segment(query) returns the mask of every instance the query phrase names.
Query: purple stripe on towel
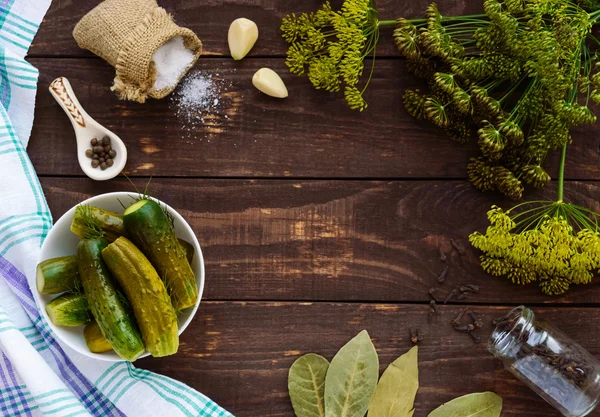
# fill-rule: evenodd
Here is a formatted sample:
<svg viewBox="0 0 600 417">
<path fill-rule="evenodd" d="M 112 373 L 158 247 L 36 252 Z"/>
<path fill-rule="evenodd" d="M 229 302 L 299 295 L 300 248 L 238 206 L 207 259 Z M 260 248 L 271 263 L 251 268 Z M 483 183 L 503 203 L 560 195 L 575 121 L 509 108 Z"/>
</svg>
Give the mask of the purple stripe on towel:
<svg viewBox="0 0 600 417">
<path fill-rule="evenodd" d="M 4 385 L 4 386 L 8 388 L 10 386 L 6 378 L 6 376 L 2 368 L 0 366 L 0 376 Z M 3 352 L 2 355 L 3 356 L 4 356 Z"/>
<path fill-rule="evenodd" d="M 28 284 L 27 279 L 17 268 L 4 258 L 0 256 L 0 275 L 4 276 L 8 284 L 13 287 L 13 291 L 20 301 L 25 310 L 34 315 L 38 314 L 34 299 Z"/>
<path fill-rule="evenodd" d="M 3 353 L 2 356 L 12 382 L 17 389 L 18 394 L 20 403 L 25 407 L 25 415 L 31 417 L 32 417 L 29 404 L 26 399 L 21 390 L 22 389 L 18 389 L 19 385 L 20 385 L 17 380 L 14 371 L 10 362 L 6 356 Z"/>
<path fill-rule="evenodd" d="M 38 330 L 50 346 L 49 350 L 54 358 L 63 380 L 71 389 L 88 410 L 92 411 L 96 415 L 104 417 L 125 417 L 125 415 L 106 397 L 90 383 L 71 361 L 60 346 L 53 337 L 48 327 L 44 326 L 44 322 L 38 311 L 26 301 L 34 299 L 27 283 L 27 278 L 17 268 L 0 255 L 0 275 L 4 276 L 9 285 L 27 297 L 26 299 L 19 297 L 25 309 Z M 75 382 L 74 377 L 79 380 Z"/>
<path fill-rule="evenodd" d="M 0 255 L 0 272 L 5 278 L 7 282 L 21 293 L 26 296 L 29 300 L 34 301 L 34 299 L 29 287 L 26 277 L 13 265 L 7 260 Z"/>
</svg>

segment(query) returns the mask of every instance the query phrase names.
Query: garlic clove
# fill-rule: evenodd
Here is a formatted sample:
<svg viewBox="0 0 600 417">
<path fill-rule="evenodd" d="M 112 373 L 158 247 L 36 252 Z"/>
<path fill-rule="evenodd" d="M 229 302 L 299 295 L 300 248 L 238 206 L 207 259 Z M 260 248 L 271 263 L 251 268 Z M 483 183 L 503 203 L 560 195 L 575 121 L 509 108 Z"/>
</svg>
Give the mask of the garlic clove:
<svg viewBox="0 0 600 417">
<path fill-rule="evenodd" d="M 231 23 L 228 34 L 228 42 L 231 55 L 235 60 L 240 60 L 244 58 L 252 48 L 258 39 L 258 28 L 255 22 L 245 18 L 238 18 Z"/>
<path fill-rule="evenodd" d="M 288 97 L 288 91 L 284 83 L 278 74 L 274 71 L 268 68 L 262 68 L 253 75 L 252 82 L 255 87 L 262 92 L 270 96 L 278 98 L 284 98 Z"/>
</svg>

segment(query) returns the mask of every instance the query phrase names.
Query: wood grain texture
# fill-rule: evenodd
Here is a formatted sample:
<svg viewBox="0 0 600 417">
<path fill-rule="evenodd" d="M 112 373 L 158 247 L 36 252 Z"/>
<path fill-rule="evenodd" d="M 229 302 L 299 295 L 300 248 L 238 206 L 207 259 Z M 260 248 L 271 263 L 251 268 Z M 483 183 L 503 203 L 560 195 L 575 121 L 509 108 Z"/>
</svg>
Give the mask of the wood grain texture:
<svg viewBox="0 0 600 417">
<path fill-rule="evenodd" d="M 454 287 L 469 283 L 481 284 L 481 292 L 466 301 L 477 303 L 596 303 L 600 301 L 600 281 L 575 288 L 562 297 L 547 297 L 536 286 L 520 287 L 500 278 L 489 277 L 480 269 L 477 252 L 468 246 L 467 237 L 473 230 L 484 230 L 487 226 L 486 213 L 491 204 L 513 205 L 490 195 L 483 195 L 464 181 L 413 181 L 409 182 L 331 181 L 152 179 L 150 193 L 163 200 L 180 212 L 196 232 L 205 255 L 207 283 L 204 297 L 215 300 L 303 300 L 428 302 L 428 289 L 435 286 L 442 298 Z M 98 184 L 86 179 L 43 178 L 42 183 L 55 219 L 77 203 L 93 195 L 113 191 L 131 190 L 132 186 L 124 179 Z M 600 210 L 595 198 L 600 191 L 598 183 L 568 183 L 566 194 L 572 201 Z M 449 274 L 444 286 L 437 285 L 437 277 L 445 265 L 438 259 L 440 245 L 448 255 Z M 449 242 L 450 237 L 460 242 L 469 250 L 465 256 L 459 256 Z M 139 189 L 143 189 L 147 180 L 135 180 Z M 549 187 L 541 197 L 553 198 Z"/>
<path fill-rule="evenodd" d="M 158 0 L 159 4 L 173 14 L 177 23 L 194 31 L 203 43 L 203 54 L 213 56 L 230 56 L 227 44 L 227 33 L 230 23 L 237 18 L 244 17 L 254 20 L 259 27 L 260 37 L 249 56 L 284 56 L 287 44 L 282 40 L 279 28 L 283 17 L 288 14 L 316 11 L 324 1 L 318 0 L 299 1 L 293 0 L 209 0 L 205 1 L 191 0 Z M 91 53 L 79 48 L 72 36 L 73 29 L 82 16 L 98 4 L 99 0 L 53 1 L 30 51 L 30 56 L 91 56 Z M 429 0 L 398 1 L 394 0 L 378 0 L 377 4 L 381 20 L 391 20 L 399 17 L 418 18 L 423 17 Z M 481 3 L 464 0 L 453 1 L 438 1 L 441 14 L 450 15 L 480 13 L 483 8 Z M 383 31 L 378 56 L 398 56 L 391 38 L 391 30 Z M 333 0 L 332 5 L 337 8 L 343 1 Z"/>
<path fill-rule="evenodd" d="M 460 395 L 487 390 L 495 392 L 504 399 L 503 417 L 560 417 L 559 413 L 506 371 L 487 351 L 485 341 L 492 331 L 491 319 L 505 313 L 507 308 L 473 306 L 486 324 L 481 331 L 482 343 L 475 345 L 468 335 L 456 333 L 449 324 L 461 308 L 454 306 L 442 307 L 442 316 L 428 325 L 426 306 L 414 305 L 326 303 L 203 302 L 194 321 L 182 336 L 180 350 L 177 356 L 139 360 L 136 365 L 179 379 L 209 396 L 239 417 L 292 417 L 293 413 L 287 392 L 287 372 L 293 361 L 303 354 L 312 352 L 320 354 L 331 360 L 338 349 L 364 328 L 368 331 L 380 356 L 381 371 L 410 348 L 408 328 L 419 328 L 425 337 L 419 349 L 420 390 L 417 396 L 415 417 L 424 417 L 442 403 Z M 593 308 L 534 308 L 536 315 L 547 319 L 595 355 L 600 355 L 597 336 L 600 332 L 600 310 Z M 597 417 L 599 412 L 590 415 Z"/>
<path fill-rule="evenodd" d="M 462 145 L 454 142 L 434 126 L 413 120 L 403 109 L 401 95 L 405 89 L 418 86 L 414 78 L 404 73 L 404 62 L 399 60 L 379 61 L 376 73 L 367 94 L 370 106 L 363 114 L 350 110 L 341 96 L 313 90 L 306 78 L 289 75 L 281 59 L 251 59 L 236 63 L 228 59 L 200 60 L 197 68 L 205 74 L 217 74 L 233 84 L 222 96 L 216 112 L 206 115 L 206 125 L 198 129 L 185 129 L 169 99 L 142 104 L 120 101 L 109 89 L 115 73 L 108 65 L 97 59 L 31 59 L 41 71 L 34 128 L 28 151 L 39 175 L 82 175 L 75 156 L 75 138 L 69 121 L 47 90 L 49 84 L 58 76 L 65 76 L 70 80 L 81 103 L 91 116 L 121 137 L 128 147 L 129 157 L 126 171 L 128 175 L 236 177 L 381 178 L 465 178 L 468 159 L 477 154 L 476 144 Z M 568 153 L 567 178 L 600 179 L 599 153 L 600 123 L 594 127 L 576 130 Z M 261 66 L 272 67 L 282 75 L 290 90 L 290 97 L 283 101 L 265 96 L 256 90 L 250 82 L 253 73 Z M 550 173 L 555 175 L 558 154 L 554 153 L 548 162 Z"/>
<path fill-rule="evenodd" d="M 423 417 L 445 401 L 472 392 L 490 390 L 504 397 L 504 417 L 559 417 L 558 413 L 512 376 L 487 351 L 484 343 L 475 346 L 467 335 L 455 333 L 448 323 L 463 305 L 441 306 L 442 316 L 428 323 L 428 289 L 434 286 L 442 297 L 453 287 L 467 283 L 479 283 L 482 292 L 467 299 L 487 324 L 480 334 L 485 341 L 491 330 L 489 320 L 507 311 L 503 305 L 528 304 L 594 354 L 600 355 L 600 287 L 598 279 L 557 299 L 542 295 L 536 286 L 520 288 L 502 279 L 488 277 L 480 268 L 477 253 L 467 245 L 467 234 L 487 227 L 485 213 L 493 203 L 507 207 L 513 204 L 499 195 L 479 193 L 465 181 L 467 160 L 477 154 L 475 145 L 458 145 L 430 125 L 416 122 L 402 108 L 401 96 L 405 89 L 420 87 L 396 52 L 388 30 L 382 35 L 374 77 L 366 96 L 370 106 L 363 114 L 349 110 L 340 95 L 314 91 L 306 78 L 290 75 L 282 59 L 287 48 L 278 31 L 283 15 L 316 10 L 322 0 L 158 0 L 181 25 L 193 29 L 204 43 L 204 54 L 195 69 L 226 83 L 215 111 L 205 115 L 206 123 L 194 130 L 177 119 L 176 110 L 168 99 L 141 104 L 119 101 L 110 90 L 115 71 L 102 60 L 79 48 L 72 37 L 72 28 L 99 0 L 54 0 L 31 49 L 29 61 L 41 70 L 35 123 L 28 151 L 38 173 L 55 220 L 71 207 L 92 195 L 133 189 L 125 178 L 99 183 L 83 177 L 75 157 L 75 141 L 70 123 L 48 92 L 48 84 L 58 76 L 68 77 L 84 109 L 124 140 L 130 152 L 126 173 L 141 190 L 152 175 L 151 193 L 174 207 L 187 219 L 200 240 L 206 262 L 206 287 L 198 315 L 183 335 L 179 353 L 173 357 L 139 360 L 136 365 L 173 377 L 211 397 L 239 417 L 292 417 L 293 413 L 287 392 L 287 371 L 296 358 L 311 351 L 331 359 L 338 349 L 361 330 L 367 328 L 379 353 L 382 370 L 410 347 L 408 328 L 420 328 L 425 338 L 420 349 L 420 386 L 415 417 Z M 567 185 L 566 197 L 599 212 L 600 174 L 600 130 L 599 126 L 574 130 L 567 160 Z M 226 35 L 230 22 L 241 16 L 255 20 L 261 37 L 248 58 L 238 63 L 228 58 Z M 250 84 L 253 73 L 262 66 L 275 69 L 286 82 L 291 96 L 282 102 L 262 95 Z M 379 18 L 422 17 L 430 0 L 378 0 Z M 442 0 L 437 3 L 443 15 L 480 13 L 483 2 Z M 444 264 L 438 259 L 440 245 L 448 254 L 449 276 L 442 287 L 436 283 Z M 543 190 L 528 194 L 528 198 L 554 198 L 554 183 Z M 468 248 L 466 256 L 459 256 L 449 243 L 452 237 Z M 550 157 L 549 172 L 555 177 L 558 155 Z"/>
</svg>

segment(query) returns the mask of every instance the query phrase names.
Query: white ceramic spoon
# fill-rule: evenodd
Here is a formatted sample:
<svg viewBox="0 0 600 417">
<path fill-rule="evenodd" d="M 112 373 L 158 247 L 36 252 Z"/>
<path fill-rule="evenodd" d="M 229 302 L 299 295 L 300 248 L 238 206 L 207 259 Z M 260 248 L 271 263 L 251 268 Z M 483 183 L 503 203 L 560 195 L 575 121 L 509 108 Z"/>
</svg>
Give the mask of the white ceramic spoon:
<svg viewBox="0 0 600 417">
<path fill-rule="evenodd" d="M 78 160 L 81 168 L 87 176 L 95 180 L 102 181 L 111 179 L 117 176 L 123 169 L 126 163 L 127 157 L 127 150 L 122 140 L 112 132 L 97 122 L 87 114 L 78 101 L 68 80 L 64 77 L 59 77 L 52 82 L 49 87 L 50 92 L 65 112 L 69 117 L 73 126 L 76 135 Z M 103 170 L 99 167 L 94 169 L 91 164 L 92 159 L 85 155 L 86 150 L 91 148 L 90 141 L 94 138 L 101 139 L 105 136 L 110 137 L 112 147 L 116 152 L 113 165 Z"/>
</svg>

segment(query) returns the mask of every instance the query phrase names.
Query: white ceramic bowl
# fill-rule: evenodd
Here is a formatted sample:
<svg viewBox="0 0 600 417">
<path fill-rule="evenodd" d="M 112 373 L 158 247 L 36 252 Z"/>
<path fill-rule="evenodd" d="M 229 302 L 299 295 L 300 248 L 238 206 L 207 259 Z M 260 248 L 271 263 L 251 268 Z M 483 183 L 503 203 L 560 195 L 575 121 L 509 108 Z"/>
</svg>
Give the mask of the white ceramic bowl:
<svg viewBox="0 0 600 417">
<path fill-rule="evenodd" d="M 179 334 L 181 335 L 193 318 L 199 306 L 204 286 L 204 261 L 199 243 L 193 231 L 186 221 L 172 208 L 159 200 L 155 199 L 159 203 L 163 204 L 174 219 L 175 232 L 178 237 L 191 243 L 195 250 L 194 257 L 191 265 L 196 277 L 198 289 L 198 299 L 194 307 L 184 310 L 179 317 Z M 90 352 L 86 345 L 83 335 L 83 327 L 67 327 L 55 326 L 49 319 L 45 310 L 46 304 L 57 296 L 39 294 L 36 287 L 35 276 L 29 278 L 30 287 L 44 317 L 55 334 L 62 342 L 83 355 L 91 358 L 108 361 L 118 361 L 123 360 L 113 351 L 99 354 Z M 70 231 L 70 226 L 76 206 L 65 213 L 55 224 L 47 236 L 42 246 L 39 262 L 52 258 L 75 254 L 79 238 Z M 114 192 L 93 197 L 80 203 L 82 205 L 89 205 L 120 213 L 124 211 L 119 201 L 126 205 L 133 201 L 131 197 L 136 196 L 136 193 L 120 192 Z M 146 352 L 140 357 L 145 357 L 150 354 Z"/>
</svg>

